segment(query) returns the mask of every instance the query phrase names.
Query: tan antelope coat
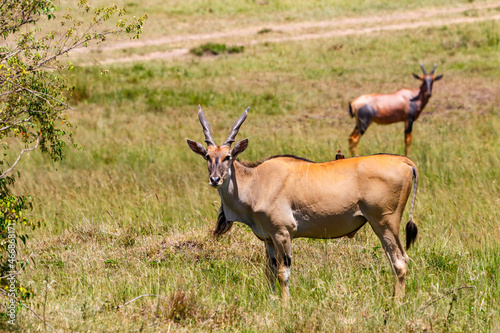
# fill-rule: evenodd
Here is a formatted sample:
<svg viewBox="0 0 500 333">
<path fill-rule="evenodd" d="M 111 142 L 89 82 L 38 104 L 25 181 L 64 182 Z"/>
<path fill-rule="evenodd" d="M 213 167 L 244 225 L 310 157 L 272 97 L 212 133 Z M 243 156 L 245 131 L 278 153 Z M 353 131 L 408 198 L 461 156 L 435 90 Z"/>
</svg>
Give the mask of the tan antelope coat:
<svg viewBox="0 0 500 333">
<path fill-rule="evenodd" d="M 221 198 L 222 211 L 219 216 L 216 234 L 222 234 L 228 231 L 235 220 L 249 226 L 255 235 L 265 243 L 267 258 L 267 273 L 272 289 L 277 275 L 281 286 L 283 301 L 287 304 L 289 296 L 288 286 L 292 253 L 291 246 L 293 238 L 301 237 L 320 238 L 352 237 L 358 229 L 368 222 L 380 240 L 389 259 L 395 278 L 395 296 L 401 298 L 404 294 L 406 273 L 409 259 L 399 238 L 400 221 L 414 181 L 414 190 L 409 221 L 406 227 L 407 240 L 406 247 L 410 246 L 417 236 L 417 228 L 412 216 L 418 180 L 417 167 L 408 157 L 384 154 L 344 159 L 322 163 L 316 163 L 292 156 L 276 156 L 255 164 L 237 161 L 236 157 L 247 148 L 248 139 L 240 141 L 231 149 L 231 144 L 241 124 L 246 118 L 246 111 L 235 124 L 227 141 L 219 147 L 213 142 L 208 124 L 200 108 L 199 116 L 206 136 L 207 148 L 197 142 L 188 140 L 188 144 L 193 151 L 206 159 L 209 173 L 209 184 L 216 188 Z"/>
</svg>

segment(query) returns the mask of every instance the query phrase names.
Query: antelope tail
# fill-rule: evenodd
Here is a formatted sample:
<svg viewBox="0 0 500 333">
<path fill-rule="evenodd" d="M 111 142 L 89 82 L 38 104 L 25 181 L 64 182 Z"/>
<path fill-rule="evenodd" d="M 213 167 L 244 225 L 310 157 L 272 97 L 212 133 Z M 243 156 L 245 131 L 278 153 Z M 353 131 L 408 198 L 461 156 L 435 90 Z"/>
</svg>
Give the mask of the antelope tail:
<svg viewBox="0 0 500 333">
<path fill-rule="evenodd" d="M 354 116 L 354 114 L 352 108 L 351 103 L 349 103 L 349 113 L 352 119 Z"/>
<path fill-rule="evenodd" d="M 410 211 L 409 218 L 409 220 L 406 226 L 406 249 L 410 249 L 409 248 L 415 241 L 418 233 L 418 229 L 416 224 L 413 219 L 413 211 L 416 195 L 418 184 L 418 175 L 417 171 L 415 167 L 412 167 L 412 179 L 414 183 L 413 194 Z"/>
</svg>

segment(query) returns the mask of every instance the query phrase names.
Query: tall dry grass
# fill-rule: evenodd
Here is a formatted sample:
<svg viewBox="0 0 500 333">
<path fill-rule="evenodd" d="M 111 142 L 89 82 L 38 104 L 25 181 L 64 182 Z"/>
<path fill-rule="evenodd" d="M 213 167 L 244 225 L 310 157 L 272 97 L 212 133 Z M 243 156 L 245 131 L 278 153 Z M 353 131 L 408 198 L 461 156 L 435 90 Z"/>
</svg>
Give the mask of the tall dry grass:
<svg viewBox="0 0 500 333">
<path fill-rule="evenodd" d="M 69 115 L 78 127 L 76 138 L 85 150 L 68 150 L 68 159 L 55 165 L 36 153 L 22 160 L 22 192 L 35 196 L 33 218 L 45 220 L 46 227 L 35 231 L 20 255 L 36 254 L 35 262 L 22 275 L 24 284 L 32 287 L 36 295 L 28 304 L 40 313 L 45 308 L 46 320 L 60 331 L 256 331 L 261 332 L 340 331 L 495 331 L 499 328 L 498 302 L 500 298 L 499 193 L 499 96 L 500 89 L 499 22 L 296 43 L 257 45 L 239 55 L 115 66 L 105 76 L 91 68 L 76 69 L 75 111 Z M 268 293 L 263 272 L 264 246 L 241 223 L 219 241 L 212 238 L 209 231 L 214 226 L 219 198 L 206 184 L 207 175 L 203 161 L 188 149 L 185 138 L 202 141 L 202 132 L 196 117 L 198 103 L 203 106 L 217 143 L 224 139 L 237 116 L 250 104 L 251 112 L 238 137 L 251 139 L 242 159 L 257 160 L 276 154 L 290 153 L 318 161 L 332 160 L 338 147 L 347 153 L 347 137 L 354 125 L 347 113 L 347 101 L 367 92 L 390 92 L 401 87 L 417 87 L 410 74 L 418 69 L 419 59 L 428 66 L 438 61 L 437 72 L 446 76 L 435 85 L 433 97 L 420 119 L 415 124 L 411 157 L 419 167 L 420 179 L 415 215 L 420 231 L 416 246 L 408 251 L 411 258 L 405 302 L 397 306 L 391 298 L 393 277 L 378 240 L 367 225 L 352 239 L 320 240 L 299 239 L 294 242 L 290 310 L 282 309 L 279 298 Z M 388 126 L 371 126 L 360 142 L 360 153 L 404 153 L 403 124 Z M 41 322 L 26 311 L 18 316 L 21 331 L 43 330 Z M 163 297 L 145 297 L 120 308 L 124 303 L 142 294 L 155 294 Z"/>
</svg>

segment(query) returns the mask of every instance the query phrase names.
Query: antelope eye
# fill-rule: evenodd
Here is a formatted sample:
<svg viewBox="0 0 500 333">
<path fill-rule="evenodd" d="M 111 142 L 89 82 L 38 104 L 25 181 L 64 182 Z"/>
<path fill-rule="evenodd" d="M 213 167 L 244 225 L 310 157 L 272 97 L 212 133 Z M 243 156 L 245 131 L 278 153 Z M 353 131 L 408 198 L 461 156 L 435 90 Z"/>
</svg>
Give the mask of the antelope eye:
<svg viewBox="0 0 500 333">
<path fill-rule="evenodd" d="M 204 159 L 208 161 L 210 160 L 210 158 L 208 154 L 204 156 Z"/>
<path fill-rule="evenodd" d="M 229 155 L 227 155 L 224 159 L 223 161 L 227 161 L 230 160 L 231 156 Z"/>
</svg>

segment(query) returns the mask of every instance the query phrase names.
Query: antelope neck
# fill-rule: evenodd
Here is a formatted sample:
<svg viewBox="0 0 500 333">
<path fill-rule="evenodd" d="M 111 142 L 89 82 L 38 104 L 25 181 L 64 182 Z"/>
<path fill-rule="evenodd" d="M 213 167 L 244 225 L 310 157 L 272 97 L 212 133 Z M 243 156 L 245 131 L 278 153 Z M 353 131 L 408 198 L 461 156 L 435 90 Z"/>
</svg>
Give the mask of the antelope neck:
<svg viewBox="0 0 500 333">
<path fill-rule="evenodd" d="M 238 221 L 247 224 L 251 223 L 248 214 L 250 207 L 250 203 L 247 202 L 246 186 L 250 180 L 253 172 L 252 169 L 245 166 L 236 160 L 231 165 L 228 177 L 221 186 L 217 189 L 222 201 L 224 212 L 228 221 Z"/>
</svg>

